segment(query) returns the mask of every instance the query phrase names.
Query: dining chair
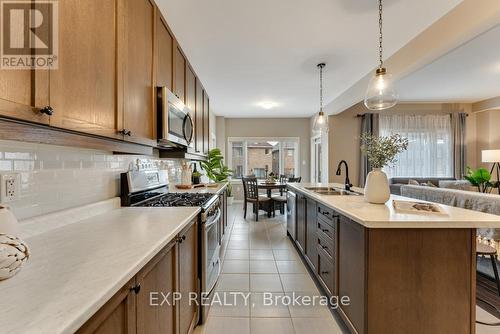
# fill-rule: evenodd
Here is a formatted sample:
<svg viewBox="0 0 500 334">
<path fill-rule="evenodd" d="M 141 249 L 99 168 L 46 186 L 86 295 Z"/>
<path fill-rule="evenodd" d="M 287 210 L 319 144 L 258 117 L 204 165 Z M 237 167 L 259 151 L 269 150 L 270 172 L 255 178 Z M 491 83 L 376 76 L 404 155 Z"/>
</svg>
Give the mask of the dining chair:
<svg viewBox="0 0 500 334">
<path fill-rule="evenodd" d="M 258 183 L 257 178 L 253 177 L 243 177 L 242 179 L 244 194 L 244 218 L 246 218 L 247 207 L 248 203 L 252 203 L 256 221 L 258 221 L 259 214 L 259 210 L 267 210 L 268 216 L 272 215 L 271 214 L 272 204 L 272 199 L 264 195 L 259 195 Z"/>
<path fill-rule="evenodd" d="M 288 180 L 289 183 L 300 183 L 301 181 L 301 177 L 290 177 Z"/>
</svg>

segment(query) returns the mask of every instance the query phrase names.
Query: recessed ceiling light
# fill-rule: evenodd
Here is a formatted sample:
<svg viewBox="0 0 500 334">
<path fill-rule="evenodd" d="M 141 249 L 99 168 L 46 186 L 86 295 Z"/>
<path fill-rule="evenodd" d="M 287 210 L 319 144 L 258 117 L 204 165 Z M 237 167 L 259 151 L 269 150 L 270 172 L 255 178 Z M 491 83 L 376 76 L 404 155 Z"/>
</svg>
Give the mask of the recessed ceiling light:
<svg viewBox="0 0 500 334">
<path fill-rule="evenodd" d="M 270 101 L 264 101 L 257 103 L 257 105 L 262 108 L 268 110 L 277 107 L 278 105 L 277 103 Z"/>
</svg>

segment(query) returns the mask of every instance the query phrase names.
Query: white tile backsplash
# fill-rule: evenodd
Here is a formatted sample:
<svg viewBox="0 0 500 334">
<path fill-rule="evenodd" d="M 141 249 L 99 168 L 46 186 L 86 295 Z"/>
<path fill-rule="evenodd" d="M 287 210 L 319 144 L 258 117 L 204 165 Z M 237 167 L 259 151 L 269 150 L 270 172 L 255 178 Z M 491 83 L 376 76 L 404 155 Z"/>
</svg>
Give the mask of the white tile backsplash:
<svg viewBox="0 0 500 334">
<path fill-rule="evenodd" d="M 129 164 L 139 158 L 158 160 L 156 158 L 133 155 L 114 155 L 110 152 L 49 145 L 1 140 L 0 145 L 0 172 L 19 172 L 21 176 L 21 191 L 19 200 L 9 203 L 18 219 L 25 219 L 45 214 L 112 198 L 120 195 L 120 173 L 127 171 Z M 181 160 L 162 160 L 164 168 L 168 170 L 171 184 L 177 183 L 180 178 Z"/>
</svg>

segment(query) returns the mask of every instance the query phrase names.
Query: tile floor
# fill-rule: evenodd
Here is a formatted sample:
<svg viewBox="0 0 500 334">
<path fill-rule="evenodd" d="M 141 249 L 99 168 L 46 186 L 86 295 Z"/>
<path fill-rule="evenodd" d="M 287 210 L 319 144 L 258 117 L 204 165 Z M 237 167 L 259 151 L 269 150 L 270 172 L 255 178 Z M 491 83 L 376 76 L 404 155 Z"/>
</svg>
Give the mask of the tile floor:
<svg viewBox="0 0 500 334">
<path fill-rule="evenodd" d="M 332 314 L 326 306 L 306 306 L 288 305 L 282 298 L 294 294 L 304 296 L 319 295 L 319 291 L 308 273 L 297 252 L 286 235 L 286 217 L 281 215 L 268 219 L 263 213 L 259 217 L 259 222 L 255 222 L 252 214 L 247 215 L 247 220 L 243 219 L 241 204 L 235 204 L 228 209 L 229 228 L 223 244 L 224 253 L 222 273 L 215 290 L 221 295 L 234 296 L 234 300 L 230 297 L 229 302 L 232 306 L 215 305 L 211 307 L 207 322 L 195 329 L 195 334 L 263 334 L 267 333 L 278 334 L 323 334 L 349 333 L 338 317 Z M 489 322 L 500 321 L 478 307 L 476 319 Z M 477 324 L 476 329 L 477 334 L 499 333 L 498 327 L 492 327 Z M 278 302 L 268 307 L 263 299 L 271 297 Z M 249 300 L 244 300 L 249 292 Z"/>
<path fill-rule="evenodd" d="M 292 298 L 294 293 L 301 296 L 319 295 L 319 291 L 308 273 L 297 252 L 286 235 L 286 217 L 278 214 L 275 218 L 268 219 L 263 212 L 259 217 L 259 222 L 255 222 L 252 214 L 248 214 L 245 221 L 240 203 L 229 208 L 228 217 L 231 226 L 224 241 L 225 252 L 223 259 L 222 273 L 216 288 L 219 295 L 242 292 L 244 295 L 234 295 L 235 299 L 230 298 L 230 306 L 212 305 L 206 325 L 196 327 L 195 334 L 232 334 L 257 334 L 264 333 L 281 334 L 306 333 L 324 334 L 348 333 L 339 319 L 333 316 L 325 305 L 305 306 L 289 305 L 284 297 Z M 276 300 L 271 307 L 267 305 L 265 298 Z M 249 292 L 248 301 L 245 303 L 245 294 Z"/>
</svg>

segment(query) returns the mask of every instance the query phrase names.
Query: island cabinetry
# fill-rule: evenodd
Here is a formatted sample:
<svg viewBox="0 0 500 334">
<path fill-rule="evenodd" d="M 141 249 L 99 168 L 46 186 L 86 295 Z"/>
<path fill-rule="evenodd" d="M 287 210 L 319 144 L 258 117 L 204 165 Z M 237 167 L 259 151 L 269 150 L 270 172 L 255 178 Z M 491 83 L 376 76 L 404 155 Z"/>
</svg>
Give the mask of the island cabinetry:
<svg viewBox="0 0 500 334">
<path fill-rule="evenodd" d="M 353 332 L 365 333 L 365 328 L 366 284 L 366 252 L 367 232 L 364 227 L 343 216 L 339 216 L 338 239 L 338 296 L 349 296 L 350 302 L 350 306 L 341 306 L 340 312 L 346 322 Z"/>
<path fill-rule="evenodd" d="M 307 197 L 300 193 L 297 193 L 296 202 L 297 209 L 296 220 L 296 238 L 295 242 L 302 254 L 305 254 L 306 246 L 306 235 L 307 203 Z"/>
<path fill-rule="evenodd" d="M 314 272 L 316 272 L 318 267 L 318 252 L 317 248 L 318 238 L 316 225 L 317 221 L 317 203 L 313 200 L 307 198 L 306 201 L 306 243 L 305 254 L 309 265 Z"/>
<path fill-rule="evenodd" d="M 349 304 L 341 304 L 337 311 L 351 332 L 372 334 L 385 333 L 475 333 L 475 240 L 476 230 L 472 228 L 421 228 L 411 225 L 407 228 L 387 228 L 388 221 L 379 228 L 367 227 L 364 222 L 355 221 L 319 201 L 317 197 L 293 188 L 297 195 L 297 231 L 296 246 L 314 274 L 314 278 L 323 289 L 323 293 L 329 296 L 349 297 Z M 310 249 L 314 245 L 317 251 L 317 264 L 312 265 Z M 316 201 L 316 221 L 312 224 L 313 216 L 309 211 Z M 316 238 L 311 234 L 316 229 Z"/>
<path fill-rule="evenodd" d="M 196 218 L 150 261 L 113 297 L 80 328 L 77 333 L 112 333 L 185 334 L 191 333 L 198 320 L 198 309 L 195 303 L 189 303 L 189 294 L 194 293 L 199 294 L 198 267 L 198 225 Z M 183 297 L 179 300 L 174 301 L 174 292 Z"/>
</svg>

